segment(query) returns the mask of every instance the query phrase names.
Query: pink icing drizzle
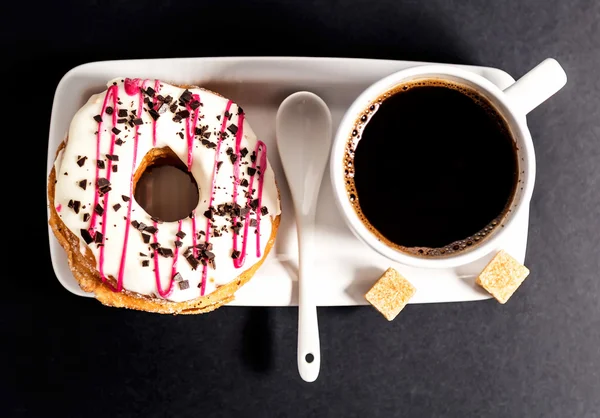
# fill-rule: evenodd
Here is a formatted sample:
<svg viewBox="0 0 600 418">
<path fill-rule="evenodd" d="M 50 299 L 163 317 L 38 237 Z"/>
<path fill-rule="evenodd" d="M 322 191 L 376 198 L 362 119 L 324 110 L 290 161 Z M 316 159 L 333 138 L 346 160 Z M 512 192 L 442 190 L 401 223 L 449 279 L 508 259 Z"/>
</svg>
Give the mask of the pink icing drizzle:
<svg viewBox="0 0 600 418">
<path fill-rule="evenodd" d="M 256 147 L 256 154 L 258 159 L 258 151 L 262 148 L 263 152 L 260 158 L 260 167 L 259 165 L 260 172 L 258 184 L 258 200 L 257 219 L 256 234 L 257 238 L 256 243 L 256 253 L 257 257 L 261 257 L 260 242 L 260 235 L 261 213 L 260 209 L 262 208 L 262 197 L 264 182 L 264 175 L 267 168 L 267 148 L 265 143 L 259 140 Z"/>
<path fill-rule="evenodd" d="M 174 288 L 174 281 L 173 279 L 176 274 L 176 269 L 178 254 L 179 247 L 175 246 L 171 271 L 171 276 L 167 290 L 163 291 L 160 282 L 159 261 L 158 263 L 159 254 L 156 248 L 154 251 L 154 258 L 153 256 L 154 263 L 155 279 L 157 290 L 160 296 L 164 298 L 168 297 L 172 292 Z M 178 220 L 178 232 L 182 231 L 181 230 L 182 220 Z M 153 242 L 157 244 L 157 231 L 153 235 Z M 153 224 L 156 229 L 158 224 L 155 220 Z M 179 241 L 179 237 L 176 237 L 176 240 Z"/>
<path fill-rule="evenodd" d="M 193 163 L 193 141 L 195 134 L 195 128 L 197 124 L 199 117 L 199 113 L 200 107 L 198 107 L 192 111 L 192 115 L 193 123 L 190 123 L 190 117 L 186 118 L 186 136 L 188 148 L 188 160 L 187 158 L 188 171 L 190 171 Z M 197 258 L 197 240 L 195 214 L 194 210 L 191 215 L 192 230 L 192 234 L 193 256 Z M 192 95 L 192 100 L 196 100 L 200 102 L 200 96 L 197 94 Z M 188 111 L 192 109 L 189 102 L 186 106 Z"/>
<path fill-rule="evenodd" d="M 241 140 L 243 137 L 243 130 L 244 114 L 239 112 L 237 123 L 238 129 L 236 133 L 235 155 L 237 156 L 234 166 L 234 176 L 232 198 L 234 204 L 237 204 L 238 186 L 240 179 L 240 152 Z M 243 250 L 238 258 L 233 260 L 233 263 L 236 268 L 240 268 L 244 264 L 245 258 L 245 251 Z M 238 245 L 237 241 L 238 235 L 234 233 L 233 236 L 233 250 L 238 251 Z M 237 221 L 237 217 L 233 217 L 232 222 L 235 225 Z M 244 244 L 247 238 L 244 235 Z M 250 187 L 249 190 L 253 190 Z"/>
<path fill-rule="evenodd" d="M 125 232 L 122 249 L 117 284 L 117 289 L 115 291 L 120 292 L 123 286 L 124 272 L 127 253 L 127 246 L 131 220 L 131 200 L 133 197 L 133 179 L 131 177 L 129 187 L 129 198 L 127 206 L 127 213 L 125 223 Z M 139 79 L 133 79 L 125 78 L 125 93 L 132 96 L 137 93 L 139 97 L 137 113 L 141 118 L 143 102 L 142 97 L 142 92 L 139 88 Z M 134 148 L 132 162 L 132 174 L 136 167 L 139 133 L 138 135 L 139 126 L 135 124 L 134 133 Z M 116 118 L 117 110 L 115 107 L 113 114 Z M 142 88 L 145 87 L 146 82 L 144 81 Z"/>
<path fill-rule="evenodd" d="M 106 218 L 108 207 L 109 191 L 102 196 L 102 206 L 104 210 L 102 217 L 101 233 L 103 238 L 100 244 L 99 253 L 98 268 L 102 281 L 106 283 L 107 278 L 104 273 L 104 239 L 106 232 Z M 118 87 L 113 85 L 108 90 L 104 100 L 100 114 L 101 118 L 107 117 L 105 111 L 109 101 L 112 97 L 113 112 L 112 117 L 112 124 L 116 127 L 117 103 Z M 99 168 L 96 163 L 95 176 L 95 187 L 93 210 L 89 229 L 92 236 L 96 236 L 96 231 L 97 213 L 94 209 L 98 204 L 99 196 L 97 182 L 99 178 Z M 96 152 L 96 161 L 101 160 L 100 149 L 102 126 L 103 121 L 98 121 Z M 106 168 L 106 179 L 110 181 L 112 169 L 112 160 L 108 160 Z M 110 135 L 111 139 L 109 154 L 113 154 L 116 135 L 111 131 Z M 120 291 L 122 284 L 118 282 L 116 291 Z M 108 282 L 109 287 L 114 291 L 114 287 Z"/>
<path fill-rule="evenodd" d="M 264 167 L 266 167 L 266 157 L 267 151 L 266 144 L 259 140 L 255 148 L 255 153 L 257 157 L 252 164 L 252 168 L 256 169 L 258 156 L 260 152 L 261 157 L 259 166 L 260 170 L 258 182 L 258 204 L 256 214 L 257 218 L 256 233 L 256 256 L 261 258 L 260 237 L 260 222 L 261 214 L 260 209 L 262 206 L 262 193 L 264 181 Z M 241 253 L 239 258 L 234 260 L 234 267 L 239 268 L 244 264 L 246 252 L 248 230 L 250 213 L 247 213 L 244 221 L 244 229 Z M 249 190 L 253 190 L 254 176 L 251 176 L 248 188 Z M 246 205 L 250 205 L 253 196 L 249 194 Z M 234 235 L 234 248 L 236 244 L 235 239 L 236 235 Z"/>
<path fill-rule="evenodd" d="M 230 108 L 232 104 L 231 99 L 227 103 L 223 116 L 220 130 L 215 151 L 215 155 L 212 174 L 211 187 L 209 198 L 209 207 L 212 207 L 215 193 L 217 175 L 220 152 L 223 136 L 228 118 Z M 201 286 L 201 295 L 204 296 L 207 276 L 208 265 L 204 264 L 203 268 Z M 210 240 L 212 222 L 207 217 L 205 235 L 205 243 L 209 244 Z M 197 256 L 195 252 L 193 256 Z"/>
<path fill-rule="evenodd" d="M 116 126 L 117 102 L 118 86 L 111 86 L 107 91 L 100 114 L 101 118 L 106 117 L 105 111 L 109 101 L 112 97 L 114 111 L 112 117 L 113 126 Z M 98 122 L 98 127 L 96 135 L 97 140 L 96 149 L 96 161 L 100 160 L 101 129 L 102 127 L 103 121 Z M 98 203 L 99 193 L 96 184 L 99 177 L 99 168 L 96 163 L 94 185 L 96 188 L 92 210 L 95 208 Z M 92 212 L 89 229 L 92 236 L 95 234 L 97 213 L 93 210 Z M 111 130 L 111 148 L 114 148 L 115 135 Z M 110 175 L 110 171 L 109 169 L 108 175 Z"/>
<path fill-rule="evenodd" d="M 62 205 L 60 204 L 58 204 L 55 208 L 57 212 L 60 212 L 62 208 Z"/>
<path fill-rule="evenodd" d="M 192 118 L 189 117 L 185 119 L 186 129 L 186 134 L 188 146 L 188 158 L 187 163 L 188 167 L 188 171 L 191 171 L 193 160 L 193 141 L 195 133 L 195 128 L 198 122 L 200 106 L 199 106 L 194 110 L 192 112 Z M 192 96 L 192 101 L 196 100 L 196 101 L 200 102 L 200 97 L 197 93 Z M 191 102 L 186 104 L 186 108 L 188 111 L 192 110 L 190 104 Z M 192 119 L 192 121 L 189 120 Z"/>
<path fill-rule="evenodd" d="M 155 148 L 156 144 L 156 120 L 153 119 L 152 126 L 152 137 L 153 145 Z M 160 82 L 159 80 L 155 80 L 154 89 L 157 95 L 160 89 Z M 157 104 L 157 100 L 156 95 L 153 99 L 153 104 Z"/>
<path fill-rule="evenodd" d="M 173 279 L 176 273 L 176 269 L 179 247 L 175 246 L 169 284 L 166 290 L 163 290 L 160 281 L 160 273 L 158 260 L 159 256 L 157 249 L 154 250 L 154 266 L 155 280 L 157 291 L 161 297 L 166 298 L 172 294 L 174 287 L 174 281 Z M 153 146 L 156 146 L 156 130 L 157 120 L 152 119 L 152 140 Z M 159 80 L 155 80 L 154 87 L 155 94 L 158 94 L 160 90 L 160 84 Z M 157 233 L 156 231 L 153 235 L 153 242 L 158 243 Z M 181 232 L 182 220 L 178 220 L 178 232 Z M 157 221 L 153 221 L 153 226 L 158 230 L 158 225 Z M 151 100 L 155 105 L 157 102 L 157 98 L 155 97 Z M 145 89 L 146 81 L 145 81 L 141 89 Z M 179 237 L 176 237 L 176 241 L 180 241 Z"/>
</svg>

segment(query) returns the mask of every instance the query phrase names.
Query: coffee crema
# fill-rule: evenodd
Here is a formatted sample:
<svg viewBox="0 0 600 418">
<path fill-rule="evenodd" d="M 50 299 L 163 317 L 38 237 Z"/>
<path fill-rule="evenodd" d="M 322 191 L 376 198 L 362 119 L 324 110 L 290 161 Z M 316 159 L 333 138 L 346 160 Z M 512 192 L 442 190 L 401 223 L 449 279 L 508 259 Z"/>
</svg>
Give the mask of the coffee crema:
<svg viewBox="0 0 600 418">
<path fill-rule="evenodd" d="M 506 121 L 487 99 L 468 86 L 439 79 L 418 79 L 399 85 L 379 97 L 366 107 L 356 122 L 347 142 L 344 157 L 344 165 L 347 195 L 355 211 L 365 226 L 387 245 L 412 255 L 427 257 L 441 257 L 465 251 L 476 246 L 499 227 L 508 212 L 519 181 L 517 151 L 516 145 Z"/>
</svg>

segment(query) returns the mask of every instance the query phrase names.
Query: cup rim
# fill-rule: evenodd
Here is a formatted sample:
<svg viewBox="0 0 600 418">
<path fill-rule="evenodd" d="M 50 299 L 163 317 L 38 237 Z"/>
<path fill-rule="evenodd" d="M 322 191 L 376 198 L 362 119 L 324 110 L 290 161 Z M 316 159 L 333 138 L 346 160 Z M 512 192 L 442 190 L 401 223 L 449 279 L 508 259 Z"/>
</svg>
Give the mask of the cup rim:
<svg viewBox="0 0 600 418">
<path fill-rule="evenodd" d="M 472 72 L 449 65 L 425 64 L 398 71 L 376 81 L 359 94 L 345 112 L 335 133 L 330 156 L 330 174 L 335 201 L 346 223 L 353 233 L 364 243 L 382 255 L 392 260 L 408 266 L 426 268 L 449 268 L 462 266 L 482 258 L 494 250 L 507 234 L 507 230 L 511 229 L 515 219 L 528 209 L 532 194 L 535 177 L 535 157 L 531 135 L 527 127 L 525 115 L 519 113 L 518 109 L 511 104 L 501 89 L 484 77 Z M 502 106 L 501 113 L 505 117 L 514 137 L 520 135 L 527 172 L 521 183 L 523 189 L 520 194 L 520 199 L 503 222 L 504 228 L 497 228 L 491 236 L 470 250 L 456 254 L 440 257 L 427 258 L 408 254 L 389 246 L 376 237 L 359 219 L 347 196 L 345 181 L 343 177 L 343 153 L 350 134 L 358 115 L 371 101 L 390 90 L 396 85 L 416 76 L 425 76 L 438 77 L 442 79 L 450 77 L 470 83 L 483 94 L 496 101 Z"/>
</svg>

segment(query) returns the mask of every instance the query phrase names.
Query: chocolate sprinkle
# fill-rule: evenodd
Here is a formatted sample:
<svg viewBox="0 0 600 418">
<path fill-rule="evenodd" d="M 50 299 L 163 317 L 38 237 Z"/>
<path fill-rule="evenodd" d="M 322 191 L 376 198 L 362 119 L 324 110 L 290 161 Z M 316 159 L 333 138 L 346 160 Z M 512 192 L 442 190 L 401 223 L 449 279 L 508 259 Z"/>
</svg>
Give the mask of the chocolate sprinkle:
<svg viewBox="0 0 600 418">
<path fill-rule="evenodd" d="M 103 160 L 97 160 L 97 166 L 99 169 L 103 169 L 105 168 L 105 164 Z"/>
<path fill-rule="evenodd" d="M 122 199 L 124 202 L 128 202 L 130 199 L 128 196 L 122 195 Z"/>
<path fill-rule="evenodd" d="M 186 235 L 183 231 L 179 231 L 176 233 L 177 234 L 175 235 L 181 239 L 183 239 Z"/>
<path fill-rule="evenodd" d="M 123 144 L 125 142 L 122 139 L 118 138 L 115 140 L 115 144 L 119 146 Z"/>
<path fill-rule="evenodd" d="M 189 281 L 185 280 L 179 282 L 178 283 L 180 290 L 184 290 L 189 288 Z"/>
<path fill-rule="evenodd" d="M 194 255 L 190 255 L 186 257 L 186 259 L 190 265 L 192 269 L 192 270 L 196 270 L 199 264 L 198 260 L 197 260 L 192 256 Z"/>
<path fill-rule="evenodd" d="M 240 186 L 245 187 L 247 187 L 249 184 L 248 180 L 245 178 L 240 182 Z"/>
<path fill-rule="evenodd" d="M 240 150 L 240 153 L 242 157 L 245 157 L 248 153 L 248 152 L 247 148 L 244 148 Z"/>
<path fill-rule="evenodd" d="M 179 135 L 181 139 L 184 139 L 184 134 L 181 132 L 176 133 Z"/>
<path fill-rule="evenodd" d="M 118 170 L 118 166 L 116 165 L 114 165 L 111 167 L 112 171 L 113 172 L 117 172 Z"/>
<path fill-rule="evenodd" d="M 241 252 L 237 250 L 233 250 L 231 255 L 232 259 L 238 259 L 240 257 L 241 253 Z"/>
<path fill-rule="evenodd" d="M 118 155 L 110 154 L 106 154 L 106 158 L 111 161 L 119 161 L 119 159 Z"/>
<path fill-rule="evenodd" d="M 233 154 L 233 150 L 230 146 L 226 151 L 227 156 L 228 155 L 232 155 Z"/>
<path fill-rule="evenodd" d="M 147 95 L 151 97 L 154 97 L 155 93 L 155 90 L 153 88 L 149 87 L 147 87 L 146 92 Z"/>
<path fill-rule="evenodd" d="M 238 127 L 234 124 L 230 124 L 232 125 L 229 125 L 227 129 L 233 134 L 235 135 L 237 133 L 238 129 Z"/>
<path fill-rule="evenodd" d="M 117 119 L 117 123 L 120 124 L 126 123 L 127 121 L 127 119 L 125 118 L 119 118 L 121 119 Z"/>
<path fill-rule="evenodd" d="M 182 275 L 178 272 L 173 276 L 172 280 L 176 282 L 179 282 L 183 280 L 183 279 Z"/>
<path fill-rule="evenodd" d="M 84 156 L 80 158 L 77 161 L 78 166 L 81 167 L 83 166 L 87 158 L 88 157 Z"/>
<path fill-rule="evenodd" d="M 87 180 L 82 180 L 78 182 L 79 187 L 83 189 L 84 190 L 86 190 L 87 186 Z"/>
<path fill-rule="evenodd" d="M 176 113 L 174 112 L 176 111 L 178 106 L 176 105 L 178 104 L 172 104 L 169 108 L 169 109 L 172 113 Z"/>
<path fill-rule="evenodd" d="M 254 176 L 252 175 L 256 174 L 256 169 L 257 168 L 249 167 L 248 166 L 247 171 L 250 176 Z"/>
<path fill-rule="evenodd" d="M 110 130 L 116 135 L 120 134 L 121 130 L 117 129 L 119 128 L 114 127 Z"/>
<path fill-rule="evenodd" d="M 94 242 L 97 244 L 101 244 L 103 241 L 103 235 L 100 231 L 96 231 L 95 235 L 94 236 Z"/>
<path fill-rule="evenodd" d="M 78 214 L 80 210 L 81 202 L 76 200 L 73 202 L 73 206 L 72 208 L 75 213 Z"/>
<path fill-rule="evenodd" d="M 154 216 L 151 216 L 151 219 L 159 224 L 162 224 L 163 222 L 162 220 Z"/>
<path fill-rule="evenodd" d="M 255 162 L 257 158 L 256 153 L 257 152 L 253 151 L 250 158 L 252 162 Z"/>
<path fill-rule="evenodd" d="M 151 235 L 143 233 L 142 234 L 143 242 L 147 244 L 148 243 L 150 242 Z"/>
<path fill-rule="evenodd" d="M 172 96 L 168 95 L 164 98 L 164 102 L 168 104 L 171 103 L 172 99 L 173 100 Z"/>
<path fill-rule="evenodd" d="M 98 178 L 96 182 L 96 185 L 99 190 L 99 192 L 101 195 L 105 194 L 111 190 L 111 183 L 105 178 Z"/>
<path fill-rule="evenodd" d="M 252 227 L 256 227 L 258 223 L 256 219 L 252 218 L 250 220 L 250 226 Z"/>
<path fill-rule="evenodd" d="M 131 224 L 135 229 L 139 229 L 139 227 L 140 223 L 138 221 L 134 220 L 130 222 L 132 223 Z"/>
<path fill-rule="evenodd" d="M 181 119 L 185 119 L 189 117 L 190 116 L 190 112 L 186 109 L 185 109 L 176 113 L 176 116 L 180 117 Z"/>
<path fill-rule="evenodd" d="M 264 216 L 268 214 L 268 208 L 265 206 L 264 205 L 261 209 L 261 215 Z"/>
<path fill-rule="evenodd" d="M 82 229 L 81 228 L 80 233 L 86 244 L 89 244 L 94 241 L 91 235 L 87 229 Z"/>
<path fill-rule="evenodd" d="M 160 115 L 156 110 L 152 109 L 150 109 L 149 112 L 150 116 L 156 121 L 160 116 Z"/>
<path fill-rule="evenodd" d="M 180 241 L 178 240 L 174 242 L 175 246 L 179 248 L 184 244 Z"/>
<path fill-rule="evenodd" d="M 237 160 L 237 155 L 235 154 L 230 154 L 230 157 L 229 155 L 232 164 L 234 164 Z"/>
<path fill-rule="evenodd" d="M 145 267 L 149 266 L 149 260 L 142 260 L 142 266 Z"/>
<path fill-rule="evenodd" d="M 179 99 L 180 100 L 185 103 L 188 103 L 192 98 L 192 93 L 188 90 L 186 89 L 181 95 Z"/>
<path fill-rule="evenodd" d="M 138 126 L 143 124 L 143 120 L 140 118 L 134 118 L 132 122 L 136 125 Z"/>
<path fill-rule="evenodd" d="M 86 222 L 90 219 L 90 214 L 88 213 L 84 213 L 83 216 L 83 221 Z"/>
<path fill-rule="evenodd" d="M 102 115 L 96 115 L 93 117 L 95 121 L 99 123 L 103 121 L 102 117 L 100 116 Z"/>
<path fill-rule="evenodd" d="M 106 114 L 111 115 L 113 114 L 113 108 L 109 106 L 105 109 Z"/>
<path fill-rule="evenodd" d="M 217 164 L 217 169 L 218 171 L 223 163 L 223 161 L 218 161 Z"/>
<path fill-rule="evenodd" d="M 104 212 L 104 210 L 102 206 L 99 203 L 95 206 L 94 211 L 97 215 L 102 216 Z"/>
<path fill-rule="evenodd" d="M 252 210 L 256 211 L 258 207 L 259 204 L 258 199 L 255 199 L 251 201 L 250 206 L 252 209 Z"/>
<path fill-rule="evenodd" d="M 157 242 L 153 243 L 151 243 L 150 246 L 153 250 L 158 250 L 160 248 L 160 244 Z"/>
<path fill-rule="evenodd" d="M 152 226 L 146 226 L 144 229 L 144 231 L 149 233 L 152 234 L 156 233 L 159 230 L 156 227 Z"/>
<path fill-rule="evenodd" d="M 200 102 L 197 100 L 193 100 L 190 104 L 190 108 L 193 110 L 195 110 L 200 106 Z"/>
<path fill-rule="evenodd" d="M 160 255 L 166 258 L 169 257 L 173 257 L 174 253 L 173 252 L 170 248 L 159 247 L 158 250 L 157 250 Z"/>
<path fill-rule="evenodd" d="M 117 211 L 121 208 L 121 204 L 117 203 L 118 204 L 113 205 L 113 209 L 116 211 Z"/>
<path fill-rule="evenodd" d="M 127 110 L 125 109 L 120 109 L 118 112 L 118 116 L 122 118 L 125 117 L 127 117 Z"/>
<path fill-rule="evenodd" d="M 213 210 L 214 209 L 210 208 L 204 212 L 204 216 L 209 219 L 212 220 L 213 218 Z"/>
</svg>

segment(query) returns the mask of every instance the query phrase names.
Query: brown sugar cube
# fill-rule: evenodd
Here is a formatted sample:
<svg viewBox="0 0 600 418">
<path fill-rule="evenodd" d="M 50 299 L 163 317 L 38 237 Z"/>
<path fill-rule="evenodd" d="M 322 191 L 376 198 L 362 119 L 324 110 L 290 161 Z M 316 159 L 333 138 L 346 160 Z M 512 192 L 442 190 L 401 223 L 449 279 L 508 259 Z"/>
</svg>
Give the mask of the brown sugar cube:
<svg viewBox="0 0 600 418">
<path fill-rule="evenodd" d="M 497 253 L 476 279 L 476 283 L 481 286 L 502 304 L 506 303 L 513 294 L 529 274 L 529 269 L 521 264 L 503 250 Z"/>
<path fill-rule="evenodd" d="M 405 278 L 392 268 L 388 268 L 368 292 L 365 296 L 368 301 L 389 321 L 393 320 L 406 305 L 410 299 L 416 292 L 416 288 Z"/>
</svg>

